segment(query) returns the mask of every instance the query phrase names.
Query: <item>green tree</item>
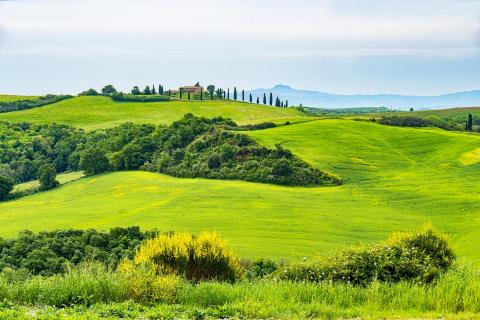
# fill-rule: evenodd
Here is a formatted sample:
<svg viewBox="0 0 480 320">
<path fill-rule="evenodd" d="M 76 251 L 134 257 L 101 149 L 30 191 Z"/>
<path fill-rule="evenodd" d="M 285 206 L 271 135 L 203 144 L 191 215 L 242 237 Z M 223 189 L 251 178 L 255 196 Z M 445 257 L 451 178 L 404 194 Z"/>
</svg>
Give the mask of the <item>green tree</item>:
<svg viewBox="0 0 480 320">
<path fill-rule="evenodd" d="M 259 104 L 260 104 L 260 99 L 257 95 L 256 103 Z"/>
<path fill-rule="evenodd" d="M 266 93 L 264 93 L 263 100 L 263 104 L 266 105 L 267 103 Z"/>
<path fill-rule="evenodd" d="M 252 103 L 253 102 L 253 98 L 251 92 L 249 95 L 249 102 Z"/>
<path fill-rule="evenodd" d="M 211 169 L 215 169 L 220 167 L 221 163 L 221 156 L 217 153 L 213 153 L 208 159 L 207 163 L 209 168 Z"/>
<path fill-rule="evenodd" d="M 134 86 L 132 90 L 131 89 L 131 94 L 134 95 L 141 95 L 141 92 L 138 86 Z"/>
<path fill-rule="evenodd" d="M 190 90 L 188 93 L 188 100 L 190 100 L 191 99 Z"/>
<path fill-rule="evenodd" d="M 245 92 L 242 88 L 242 101 L 245 101 Z"/>
<path fill-rule="evenodd" d="M 105 154 L 101 149 L 97 148 L 91 148 L 84 151 L 80 159 L 79 164 L 79 168 L 84 171 L 87 176 L 98 174 L 107 171 L 109 168 L 109 164 L 108 159 Z"/>
<path fill-rule="evenodd" d="M 39 168 L 37 175 L 37 177 L 40 183 L 40 190 L 47 190 L 52 189 L 58 186 L 60 184 L 59 183 L 56 179 L 56 175 L 57 175 L 55 167 L 51 164 L 45 164 Z"/>
<path fill-rule="evenodd" d="M 228 87 L 227 90 L 227 99 L 230 100 L 230 92 Z"/>
<path fill-rule="evenodd" d="M 155 85 L 152 85 L 151 93 L 152 95 L 156 95 L 157 93 L 155 87 Z"/>
<path fill-rule="evenodd" d="M 114 85 L 107 85 L 102 88 L 102 94 L 107 96 L 113 94 L 117 93 L 117 90 L 112 86 Z"/>
<path fill-rule="evenodd" d="M 0 175 L 0 200 L 5 200 L 7 199 L 9 194 L 13 189 L 14 183 L 13 179 L 7 176 Z"/>
<path fill-rule="evenodd" d="M 150 87 L 147 85 L 144 90 L 143 93 L 143 94 L 147 95 L 151 95 L 152 93 Z"/>
<path fill-rule="evenodd" d="M 213 97 L 215 90 L 215 86 L 213 85 L 209 85 L 207 86 L 207 90 L 210 94 L 211 101 L 212 99 L 213 101 Z"/>
<path fill-rule="evenodd" d="M 235 86 L 234 88 L 233 99 L 236 100 L 237 100 L 237 90 Z"/>
<path fill-rule="evenodd" d="M 280 159 L 280 160 L 276 162 L 274 166 L 273 165 L 272 174 L 275 176 L 289 176 L 293 173 L 293 169 L 291 164 L 290 163 L 287 159 Z"/>
<path fill-rule="evenodd" d="M 285 105 L 286 108 L 290 107 L 289 106 L 288 100 L 286 100 Z"/>
<path fill-rule="evenodd" d="M 269 105 L 272 106 L 273 104 L 273 93 L 270 93 L 269 100 Z"/>
<path fill-rule="evenodd" d="M 163 85 L 159 85 L 158 92 L 159 95 L 163 95 L 164 94 L 164 90 Z"/>
<path fill-rule="evenodd" d="M 183 89 L 181 86 L 179 89 L 179 98 L 182 99 L 183 93 Z"/>
<path fill-rule="evenodd" d="M 82 96 L 97 96 L 98 94 L 98 93 L 95 89 L 91 88 L 87 90 L 80 93 L 79 95 Z"/>
<path fill-rule="evenodd" d="M 473 129 L 473 118 L 472 114 L 468 114 L 467 127 L 467 131 L 472 131 Z"/>
</svg>

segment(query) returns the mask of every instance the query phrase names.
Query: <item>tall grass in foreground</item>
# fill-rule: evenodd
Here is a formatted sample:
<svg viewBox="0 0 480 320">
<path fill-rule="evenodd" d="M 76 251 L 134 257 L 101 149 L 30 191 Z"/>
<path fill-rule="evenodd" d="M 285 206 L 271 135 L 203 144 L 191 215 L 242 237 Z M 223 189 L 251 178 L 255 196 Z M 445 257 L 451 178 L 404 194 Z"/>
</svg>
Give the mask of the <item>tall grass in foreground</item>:
<svg viewBox="0 0 480 320">
<path fill-rule="evenodd" d="M 89 264 L 73 269 L 63 275 L 46 278 L 36 277 L 20 281 L 12 281 L 4 277 L 0 277 L 0 300 L 4 305 L 57 306 L 74 306 L 74 308 L 96 304 L 117 303 L 139 303 L 150 308 L 162 308 L 166 310 L 175 310 L 183 315 L 196 311 L 212 314 L 216 317 L 230 317 L 234 316 L 250 318 L 286 317 L 297 318 L 315 317 L 328 318 L 367 316 L 379 314 L 390 316 L 402 315 L 427 316 L 474 314 L 480 313 L 480 274 L 472 269 L 465 267 L 456 267 L 447 273 L 439 280 L 429 285 L 410 282 L 392 283 L 374 283 L 365 287 L 342 284 L 324 283 L 320 284 L 265 280 L 232 284 L 212 282 L 193 284 L 178 279 L 160 287 L 164 294 L 154 295 L 155 299 L 148 300 L 148 290 L 158 290 L 154 287 L 156 282 L 145 282 L 145 289 L 140 296 L 131 290 L 143 284 L 131 282 L 143 277 L 132 277 L 120 272 L 110 272 L 97 264 Z"/>
</svg>

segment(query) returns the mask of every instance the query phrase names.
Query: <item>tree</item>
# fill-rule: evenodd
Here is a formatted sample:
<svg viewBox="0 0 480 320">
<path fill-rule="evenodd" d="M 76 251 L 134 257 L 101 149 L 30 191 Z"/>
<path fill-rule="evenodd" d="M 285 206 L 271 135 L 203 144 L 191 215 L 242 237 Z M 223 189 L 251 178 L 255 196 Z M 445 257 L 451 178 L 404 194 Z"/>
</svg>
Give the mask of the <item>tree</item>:
<svg viewBox="0 0 480 320">
<path fill-rule="evenodd" d="M 237 100 L 237 90 L 235 86 L 234 89 L 234 100 Z"/>
<path fill-rule="evenodd" d="M 215 169 L 220 167 L 221 165 L 221 156 L 217 153 L 213 153 L 208 159 L 207 163 L 209 168 L 211 169 Z"/>
<path fill-rule="evenodd" d="M 0 176 L 0 200 L 5 200 L 7 199 L 9 194 L 13 189 L 14 183 L 13 179 L 7 176 L 1 175 Z"/>
<path fill-rule="evenodd" d="M 280 107 L 281 106 L 281 102 L 279 98 L 277 97 L 276 96 L 275 105 L 276 107 Z"/>
<path fill-rule="evenodd" d="M 288 100 L 286 100 L 285 105 L 286 108 L 290 107 L 289 106 Z"/>
<path fill-rule="evenodd" d="M 164 90 L 163 85 L 159 85 L 158 92 L 159 95 L 163 95 L 164 94 Z"/>
<path fill-rule="evenodd" d="M 411 112 L 414 112 L 414 109 L 412 108 L 411 107 L 409 111 Z"/>
<path fill-rule="evenodd" d="M 273 104 L 273 93 L 270 93 L 269 101 L 269 105 L 272 106 Z"/>
<path fill-rule="evenodd" d="M 223 99 L 226 99 L 226 93 L 227 92 L 223 91 Z"/>
<path fill-rule="evenodd" d="M 47 190 L 52 189 L 58 186 L 60 184 L 59 183 L 56 179 L 56 175 L 57 175 L 55 167 L 51 164 L 45 164 L 39 168 L 37 175 L 37 177 L 40 183 L 40 190 Z"/>
<path fill-rule="evenodd" d="M 203 89 L 201 89 L 200 92 L 200 100 L 203 100 Z"/>
<path fill-rule="evenodd" d="M 179 98 L 182 99 L 183 92 L 183 88 L 181 86 L 179 89 Z"/>
<path fill-rule="evenodd" d="M 131 94 L 134 95 L 141 95 L 141 91 L 140 91 L 138 86 L 134 86 L 132 90 L 131 89 Z"/>
<path fill-rule="evenodd" d="M 293 173 L 293 169 L 289 161 L 288 160 L 283 158 L 276 162 L 272 169 L 272 174 L 275 176 L 289 176 Z"/>
<path fill-rule="evenodd" d="M 266 93 L 264 93 L 263 100 L 263 104 L 266 105 L 267 103 Z"/>
<path fill-rule="evenodd" d="M 242 101 L 245 101 L 245 92 L 242 88 Z"/>
<path fill-rule="evenodd" d="M 117 90 L 112 86 L 114 85 L 107 85 L 102 88 L 102 94 L 107 96 L 113 94 L 117 93 Z"/>
<path fill-rule="evenodd" d="M 256 103 L 259 104 L 260 104 L 260 99 L 257 95 Z"/>
<path fill-rule="evenodd" d="M 249 102 L 252 103 L 253 102 L 253 98 L 251 92 L 249 95 Z"/>
<path fill-rule="evenodd" d="M 213 85 L 209 85 L 207 86 L 207 90 L 210 94 L 211 101 L 212 99 L 213 101 L 213 97 L 215 90 L 215 86 Z"/>
<path fill-rule="evenodd" d="M 191 98 L 190 91 L 188 91 L 188 100 L 192 99 Z"/>
<path fill-rule="evenodd" d="M 82 96 L 97 96 L 98 94 L 98 93 L 95 89 L 91 88 L 87 90 L 80 93 L 79 95 Z"/>
<path fill-rule="evenodd" d="M 155 87 L 155 85 L 152 85 L 151 95 L 152 93 L 152 95 L 156 95 L 157 93 Z"/>
<path fill-rule="evenodd" d="M 472 114 L 468 114 L 467 129 L 467 131 L 472 131 L 473 129 L 473 118 Z"/>
<path fill-rule="evenodd" d="M 230 92 L 228 87 L 227 90 L 227 99 L 230 100 Z"/>
<path fill-rule="evenodd" d="M 195 85 L 195 87 L 200 87 L 201 86 L 199 82 L 198 81 Z"/>
<path fill-rule="evenodd" d="M 151 95 L 152 93 L 150 87 L 147 85 L 144 90 L 143 93 L 143 94 L 147 95 Z"/>
<path fill-rule="evenodd" d="M 91 148 L 84 151 L 80 159 L 79 164 L 79 168 L 84 171 L 87 176 L 98 174 L 107 171 L 109 168 L 109 163 L 107 158 L 105 154 L 101 149 L 97 148 Z"/>
</svg>

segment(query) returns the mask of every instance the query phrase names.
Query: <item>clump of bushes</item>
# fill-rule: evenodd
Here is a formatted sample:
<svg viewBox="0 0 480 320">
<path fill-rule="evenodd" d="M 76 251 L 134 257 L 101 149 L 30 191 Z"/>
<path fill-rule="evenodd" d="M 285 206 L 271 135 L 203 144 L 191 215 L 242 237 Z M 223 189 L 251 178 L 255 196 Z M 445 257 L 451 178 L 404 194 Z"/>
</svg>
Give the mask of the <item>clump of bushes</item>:
<svg viewBox="0 0 480 320">
<path fill-rule="evenodd" d="M 176 233 L 161 235 L 153 239 L 148 240 L 143 243 L 136 254 L 134 261 L 136 265 L 151 267 L 159 274 L 172 274 L 183 276 L 188 280 L 195 281 L 213 280 L 234 282 L 242 277 L 244 271 L 239 262 L 225 241 L 220 238 L 216 233 L 204 232 L 198 235 L 194 235 L 185 233 Z"/>
<path fill-rule="evenodd" d="M 263 123 L 245 125 L 231 128 L 228 129 L 239 131 L 249 131 L 260 130 L 277 127 L 277 125 L 275 123 L 271 122 L 261 122 Z"/>
<path fill-rule="evenodd" d="M 69 95 L 46 95 L 36 99 L 26 100 L 22 100 L 6 102 L 0 102 L 0 113 L 12 112 L 13 111 L 25 110 L 39 107 L 54 103 L 71 98 L 73 97 Z"/>
<path fill-rule="evenodd" d="M 270 259 L 258 259 L 248 264 L 245 274 L 247 279 L 252 280 L 264 278 L 278 270 L 279 266 L 276 262 Z"/>
<path fill-rule="evenodd" d="M 136 250 L 143 240 L 156 235 L 156 231 L 142 232 L 139 227 L 130 227 L 126 228 L 114 228 L 107 232 L 101 232 L 93 230 L 59 230 L 47 232 L 34 233 L 30 231 L 22 231 L 16 239 L 0 239 L 0 271 L 10 270 L 23 270 L 34 275 L 43 275 L 47 276 L 62 273 L 71 265 L 77 265 L 86 261 L 98 261 L 109 267 L 116 267 L 124 258 L 133 259 Z"/>
<path fill-rule="evenodd" d="M 419 117 L 413 116 L 396 116 L 383 116 L 379 119 L 373 118 L 369 119 L 374 122 L 385 125 L 407 127 L 437 127 L 446 130 L 457 130 L 462 129 L 458 125 L 436 116 Z"/>
<path fill-rule="evenodd" d="M 170 101 L 170 97 L 169 96 L 161 95 L 139 95 L 127 94 L 119 93 L 115 93 L 110 95 L 111 99 L 115 101 L 128 102 L 161 102 Z"/>
<path fill-rule="evenodd" d="M 422 283 L 429 283 L 438 278 L 452 266 L 455 256 L 446 237 L 429 227 L 425 228 L 415 233 L 406 233 L 393 236 L 385 243 L 372 245 L 365 247 L 348 249 L 330 258 L 325 259 L 319 258 L 290 265 L 279 270 L 276 275 L 279 279 L 312 282 L 340 282 L 358 285 L 366 285 L 374 281 L 387 282 L 396 282 L 412 280 Z"/>
</svg>

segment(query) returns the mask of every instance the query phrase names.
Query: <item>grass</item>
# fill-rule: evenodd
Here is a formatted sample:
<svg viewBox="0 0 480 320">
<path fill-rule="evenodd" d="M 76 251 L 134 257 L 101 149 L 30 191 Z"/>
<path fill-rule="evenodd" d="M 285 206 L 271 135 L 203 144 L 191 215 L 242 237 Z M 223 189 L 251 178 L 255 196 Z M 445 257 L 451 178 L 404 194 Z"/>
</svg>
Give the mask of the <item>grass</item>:
<svg viewBox="0 0 480 320">
<path fill-rule="evenodd" d="M 60 184 L 61 185 L 77 180 L 85 176 L 83 172 L 68 172 L 70 173 L 58 174 L 56 179 Z M 15 185 L 13 192 L 24 191 L 26 191 L 38 188 L 40 184 L 38 180 L 33 180 L 35 181 L 31 181 Z"/>
<path fill-rule="evenodd" d="M 159 299 L 146 304 L 138 304 L 143 298 L 132 291 L 132 286 L 144 286 L 149 290 L 154 290 L 148 284 L 136 283 L 132 284 L 127 277 L 117 272 L 107 272 L 99 268 L 81 267 L 64 275 L 48 278 L 34 277 L 23 281 L 11 282 L 0 276 L 0 318 L 26 318 L 34 316 L 41 319 L 50 319 L 54 315 L 64 319 L 116 319 L 120 318 L 135 319 L 301 319 L 311 318 L 332 319 L 351 319 L 355 318 L 370 319 L 388 318 L 403 319 L 419 318 L 452 319 L 475 319 L 480 311 L 480 289 L 479 274 L 468 268 L 458 268 L 449 272 L 432 286 L 407 282 L 397 283 L 374 283 L 366 287 L 356 287 L 351 285 L 323 283 L 317 284 L 264 280 L 231 284 L 210 282 L 210 283 L 191 284 L 185 281 L 178 281 L 164 288 L 165 295 L 161 295 Z"/>
<path fill-rule="evenodd" d="M 305 118 L 304 114 L 295 109 L 279 108 L 260 105 L 229 101 L 178 101 L 145 103 L 129 102 L 116 102 L 106 97 L 97 96 L 95 97 L 84 96 L 73 98 L 43 107 L 27 110 L 0 114 L 0 120 L 15 122 L 46 123 L 62 123 L 90 130 L 115 126 L 127 121 L 137 123 L 167 124 L 179 119 L 186 113 L 192 113 L 198 116 L 213 117 L 220 116 L 232 118 L 239 124 L 245 124 L 269 121 L 283 123 L 287 121 L 296 121 L 300 118 Z"/>
<path fill-rule="evenodd" d="M 15 95 L 0 95 L 0 102 L 10 102 L 22 100 L 29 100 L 38 98 L 38 96 L 33 96 Z"/>
<path fill-rule="evenodd" d="M 83 179 L 68 184 L 58 189 L 0 204 L 0 234 L 4 237 L 13 237 L 19 231 L 27 227 L 35 231 L 69 227 L 106 229 L 116 226 L 138 225 L 147 229 L 190 231 L 215 230 L 228 240 L 235 251 L 243 258 L 264 257 L 294 259 L 317 254 L 326 254 L 350 244 L 382 240 L 391 232 L 412 230 L 427 222 L 450 234 L 456 251 L 462 259 L 480 264 L 478 231 L 480 227 L 480 172 L 475 150 L 480 146 L 480 136 L 432 129 L 417 129 L 382 126 L 374 123 L 336 119 L 326 119 L 248 133 L 261 143 L 270 146 L 280 143 L 311 164 L 341 176 L 346 182 L 344 186 L 323 188 L 293 188 L 234 181 L 221 181 L 198 179 L 179 179 L 147 172 L 121 172 Z"/>
</svg>

